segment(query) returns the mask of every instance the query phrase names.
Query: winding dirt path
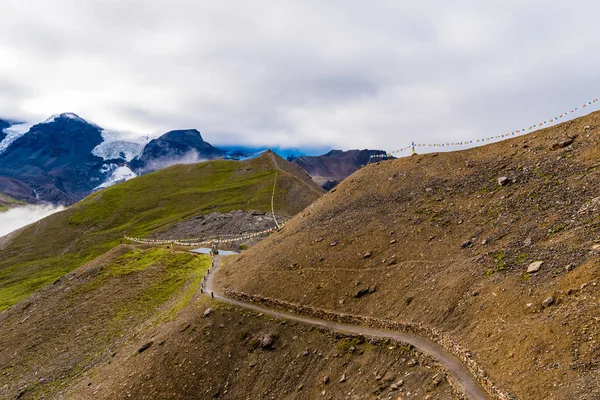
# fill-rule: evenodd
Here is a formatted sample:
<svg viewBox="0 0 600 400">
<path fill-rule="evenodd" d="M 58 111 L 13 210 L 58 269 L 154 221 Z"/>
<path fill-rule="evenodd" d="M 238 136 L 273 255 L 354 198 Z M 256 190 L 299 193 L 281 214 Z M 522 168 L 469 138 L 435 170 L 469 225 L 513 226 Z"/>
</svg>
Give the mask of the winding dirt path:
<svg viewBox="0 0 600 400">
<path fill-rule="evenodd" d="M 330 321 L 276 310 L 250 303 L 240 301 L 226 297 L 215 290 L 214 285 L 214 274 L 220 265 L 220 256 L 215 256 L 212 267 L 203 284 L 203 290 L 204 294 L 229 304 L 256 311 L 276 317 L 322 327 L 334 331 L 363 335 L 369 337 L 386 338 L 412 345 L 418 350 L 432 357 L 439 363 L 448 370 L 467 397 L 474 400 L 486 400 L 490 398 L 485 391 L 459 359 L 436 343 L 423 337 L 409 333 L 385 330 Z"/>
</svg>

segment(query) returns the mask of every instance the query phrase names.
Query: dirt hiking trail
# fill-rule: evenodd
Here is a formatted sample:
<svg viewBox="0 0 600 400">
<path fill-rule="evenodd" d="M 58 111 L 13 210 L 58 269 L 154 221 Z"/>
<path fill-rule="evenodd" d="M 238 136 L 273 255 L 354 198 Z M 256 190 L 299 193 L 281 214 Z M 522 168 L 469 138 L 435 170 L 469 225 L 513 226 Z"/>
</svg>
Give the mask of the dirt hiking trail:
<svg viewBox="0 0 600 400">
<path fill-rule="evenodd" d="M 214 286 L 214 275 L 221 263 L 221 256 L 216 256 L 213 261 L 213 265 L 206 277 L 203 287 L 203 293 L 223 302 L 233 305 L 256 311 L 279 318 L 295 321 L 325 328 L 329 330 L 362 335 L 370 337 L 385 338 L 411 345 L 420 351 L 432 357 L 452 375 L 468 399 L 479 400 L 485 400 L 490 398 L 482 387 L 458 358 L 439 345 L 423 337 L 409 333 L 385 330 L 334 322 L 276 310 L 230 298 L 218 292 Z"/>
</svg>

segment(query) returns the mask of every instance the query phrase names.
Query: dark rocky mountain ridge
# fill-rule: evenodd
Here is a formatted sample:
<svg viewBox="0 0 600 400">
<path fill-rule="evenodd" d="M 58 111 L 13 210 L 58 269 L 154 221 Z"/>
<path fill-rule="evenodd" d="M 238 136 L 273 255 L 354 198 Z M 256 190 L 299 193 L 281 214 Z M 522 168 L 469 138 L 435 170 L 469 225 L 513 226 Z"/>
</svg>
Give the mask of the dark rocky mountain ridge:
<svg viewBox="0 0 600 400">
<path fill-rule="evenodd" d="M 31 202 L 42 200 L 54 203 L 71 204 L 81 199 L 91 192 L 106 176 L 100 171 L 105 161 L 99 157 L 92 155 L 92 149 L 102 142 L 101 128 L 87 122 L 74 114 L 62 114 L 46 122 L 33 126 L 28 133 L 15 140 L 0 156 L 0 176 L 10 179 L 14 185 L 17 180 L 29 188 L 27 195 L 21 184 L 19 193 L 15 193 L 6 180 L 0 180 L 0 191 L 24 201 Z"/>
<path fill-rule="evenodd" d="M 316 156 L 303 156 L 293 159 L 292 162 L 303 168 L 313 179 L 318 184 L 327 190 L 331 189 L 344 179 L 368 163 L 372 155 L 383 154 L 386 152 L 379 150 L 352 150 L 346 151 L 336 150 L 332 150 L 324 155 Z"/>
<path fill-rule="evenodd" d="M 137 171 L 142 172 L 149 172 L 160 169 L 179 162 L 183 163 L 198 162 L 205 160 L 211 160 L 224 157 L 224 153 L 211 145 L 203 139 L 199 131 L 195 129 L 190 129 L 186 130 L 176 130 L 168 132 L 158 138 L 151 141 L 146 145 L 140 158 L 131 162 L 132 167 Z"/>
</svg>

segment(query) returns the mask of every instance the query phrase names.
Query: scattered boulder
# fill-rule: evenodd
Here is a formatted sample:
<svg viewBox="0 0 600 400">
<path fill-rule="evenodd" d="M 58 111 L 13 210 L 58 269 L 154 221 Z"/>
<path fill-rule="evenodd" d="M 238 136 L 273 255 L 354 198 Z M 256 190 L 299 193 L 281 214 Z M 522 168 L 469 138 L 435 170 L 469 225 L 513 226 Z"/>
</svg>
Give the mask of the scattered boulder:
<svg viewBox="0 0 600 400">
<path fill-rule="evenodd" d="M 209 309 L 205 310 L 204 315 L 203 313 L 204 318 L 206 318 L 210 317 L 213 311 L 211 308 L 207 308 Z"/>
<path fill-rule="evenodd" d="M 260 343 L 261 348 L 266 349 L 273 349 L 275 343 L 275 339 L 273 335 L 269 334 L 265 334 L 261 336 L 259 341 Z"/>
<path fill-rule="evenodd" d="M 141 353 L 145 351 L 150 348 L 153 344 L 154 342 L 151 340 L 143 345 L 138 349 L 138 353 Z"/>
<path fill-rule="evenodd" d="M 345 372 L 340 379 L 341 384 L 342 383 L 347 381 L 347 378 Z"/>
<path fill-rule="evenodd" d="M 504 186 L 508 185 L 511 181 L 510 182 L 510 178 L 506 177 L 507 176 L 497 177 L 497 181 L 500 186 Z"/>
<path fill-rule="evenodd" d="M 562 148 L 564 148 L 570 145 L 574 142 L 574 137 L 571 137 L 567 138 L 558 142 L 553 143 L 550 148 L 552 150 L 556 150 Z"/>
<path fill-rule="evenodd" d="M 403 380 L 399 380 L 399 381 L 391 385 L 390 388 L 393 391 L 399 390 L 404 384 L 404 382 Z"/>
<path fill-rule="evenodd" d="M 360 298 L 369 293 L 370 291 L 370 289 L 368 288 L 361 288 L 355 293 L 354 298 Z"/>
<path fill-rule="evenodd" d="M 529 264 L 527 268 L 527 273 L 535 273 L 539 271 L 544 262 L 545 261 L 537 261 Z"/>
<path fill-rule="evenodd" d="M 377 291 L 377 287 L 375 286 L 371 287 L 369 289 L 370 294 L 371 293 L 375 293 Z"/>
<path fill-rule="evenodd" d="M 526 238 L 522 245 L 527 247 L 532 245 L 532 240 L 530 237 Z"/>
<path fill-rule="evenodd" d="M 462 248 L 467 248 L 472 246 L 472 242 L 471 240 L 468 240 L 464 241 L 461 245 Z"/>
<path fill-rule="evenodd" d="M 367 259 L 370 258 L 371 258 L 372 254 L 372 252 L 368 251 L 370 252 L 366 252 L 363 256 L 363 258 Z"/>
<path fill-rule="evenodd" d="M 552 306 L 550 305 L 554 304 L 555 300 L 553 296 L 551 296 L 547 298 L 542 302 L 542 306 L 546 308 Z"/>
<path fill-rule="evenodd" d="M 20 399 L 24 397 L 27 391 L 27 387 L 25 387 L 20 389 L 19 388 L 19 392 L 15 398 L 16 399 Z"/>
<path fill-rule="evenodd" d="M 338 240 L 334 240 L 334 241 L 330 243 L 330 247 L 331 245 L 332 247 L 337 245 L 339 242 Z"/>
<path fill-rule="evenodd" d="M 413 358 L 414 359 L 410 359 L 407 363 L 407 366 L 412 367 L 416 366 L 418 364 L 417 360 Z"/>
<path fill-rule="evenodd" d="M 327 375 L 323 377 L 323 384 L 327 385 L 330 381 L 330 376 Z"/>
</svg>

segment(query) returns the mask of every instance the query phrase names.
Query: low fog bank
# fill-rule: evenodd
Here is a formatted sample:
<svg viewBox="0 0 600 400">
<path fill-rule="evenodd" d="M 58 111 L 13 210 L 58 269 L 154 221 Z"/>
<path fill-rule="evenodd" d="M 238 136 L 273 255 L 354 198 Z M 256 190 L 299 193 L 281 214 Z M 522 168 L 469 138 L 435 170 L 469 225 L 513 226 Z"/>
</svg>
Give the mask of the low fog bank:
<svg viewBox="0 0 600 400">
<path fill-rule="evenodd" d="M 186 153 L 179 156 L 159 158 L 160 159 L 153 160 L 147 163 L 142 172 L 144 173 L 148 173 L 166 168 L 174 165 L 181 164 L 194 164 L 207 161 L 209 160 L 201 157 L 195 150 L 191 150 Z"/>
<path fill-rule="evenodd" d="M 50 215 L 56 212 L 64 210 L 65 208 L 61 206 L 45 205 L 30 205 L 26 206 L 14 208 L 0 214 L 0 237 L 8 234 L 16 230 Z"/>
</svg>

